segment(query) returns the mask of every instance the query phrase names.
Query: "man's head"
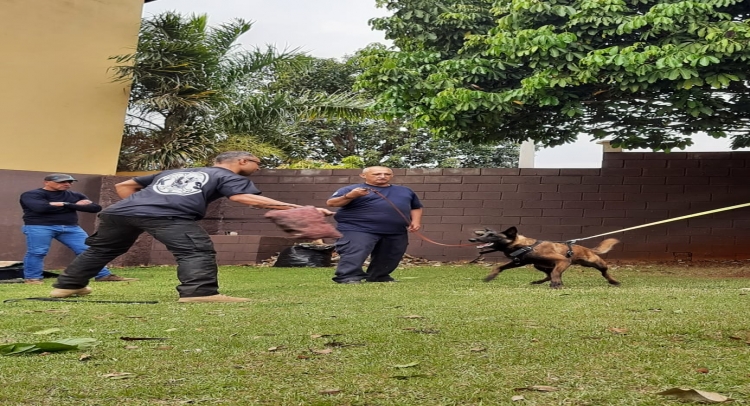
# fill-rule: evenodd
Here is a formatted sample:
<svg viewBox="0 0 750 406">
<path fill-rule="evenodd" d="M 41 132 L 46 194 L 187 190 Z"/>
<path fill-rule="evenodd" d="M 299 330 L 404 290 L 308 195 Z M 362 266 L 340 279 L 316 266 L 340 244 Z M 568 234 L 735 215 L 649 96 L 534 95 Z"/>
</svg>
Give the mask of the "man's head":
<svg viewBox="0 0 750 406">
<path fill-rule="evenodd" d="M 391 169 L 387 167 L 377 166 L 372 166 L 364 169 L 360 175 L 360 177 L 364 179 L 366 184 L 376 186 L 389 186 L 390 182 L 393 177 L 393 173 Z"/>
<path fill-rule="evenodd" d="M 223 167 L 243 176 L 248 176 L 260 169 L 261 160 L 249 152 L 241 151 L 229 151 L 219 154 L 214 161 L 214 166 Z"/>
<path fill-rule="evenodd" d="M 61 191 L 70 189 L 72 183 L 78 180 L 72 177 L 73 176 L 66 174 L 56 173 L 45 176 L 44 181 L 44 189 L 54 191 Z"/>
</svg>

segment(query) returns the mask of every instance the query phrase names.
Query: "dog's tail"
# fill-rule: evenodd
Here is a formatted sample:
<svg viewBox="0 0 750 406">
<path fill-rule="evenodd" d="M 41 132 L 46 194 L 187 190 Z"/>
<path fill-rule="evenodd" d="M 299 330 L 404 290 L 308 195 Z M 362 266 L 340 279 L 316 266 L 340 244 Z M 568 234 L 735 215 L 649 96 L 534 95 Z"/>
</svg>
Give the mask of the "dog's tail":
<svg viewBox="0 0 750 406">
<path fill-rule="evenodd" d="M 620 242 L 619 241 L 619 240 L 612 238 L 608 239 L 606 239 L 601 242 L 596 247 L 592 248 L 592 251 L 597 254 L 603 254 L 609 252 L 613 246 Z"/>
</svg>

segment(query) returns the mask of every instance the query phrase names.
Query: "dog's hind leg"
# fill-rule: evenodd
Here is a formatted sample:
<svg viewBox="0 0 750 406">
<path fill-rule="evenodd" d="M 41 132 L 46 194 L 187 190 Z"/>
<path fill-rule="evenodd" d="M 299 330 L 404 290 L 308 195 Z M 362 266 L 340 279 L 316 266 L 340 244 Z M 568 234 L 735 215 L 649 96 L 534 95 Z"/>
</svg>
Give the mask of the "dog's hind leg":
<svg viewBox="0 0 750 406">
<path fill-rule="evenodd" d="M 551 273 L 553 269 L 553 268 L 549 267 L 545 267 L 538 265 L 534 265 L 535 268 L 545 273 L 546 277 L 540 280 L 534 281 L 529 284 L 542 284 L 546 282 L 551 280 Z"/>
<path fill-rule="evenodd" d="M 511 262 L 501 265 L 499 265 L 494 268 L 493 269 L 491 273 L 487 275 L 484 279 L 485 282 L 488 282 L 492 280 L 496 277 L 497 277 L 499 273 L 507 269 L 510 269 L 515 268 L 520 266 L 522 265 L 516 262 L 512 261 Z"/>
<path fill-rule="evenodd" d="M 619 286 L 620 282 L 611 277 L 608 272 L 608 267 L 605 261 L 598 257 L 592 261 L 580 261 L 579 264 L 583 266 L 591 267 L 597 269 L 601 274 L 608 282 L 610 284 L 615 286 Z"/>
</svg>

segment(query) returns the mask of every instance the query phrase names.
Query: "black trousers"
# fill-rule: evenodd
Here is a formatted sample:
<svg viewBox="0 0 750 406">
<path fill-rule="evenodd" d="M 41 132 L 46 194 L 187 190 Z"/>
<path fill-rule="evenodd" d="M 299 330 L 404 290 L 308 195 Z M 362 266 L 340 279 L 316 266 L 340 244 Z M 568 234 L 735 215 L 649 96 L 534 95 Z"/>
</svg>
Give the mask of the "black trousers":
<svg viewBox="0 0 750 406">
<path fill-rule="evenodd" d="M 170 217 L 154 217 L 122 216 L 101 214 L 98 229 L 85 241 L 89 248 L 78 256 L 63 272 L 52 286 L 57 288 L 70 289 L 78 289 L 87 286 L 89 279 L 93 277 L 108 263 L 128 251 L 142 233 L 146 232 L 165 245 L 168 250 L 173 254 L 178 265 L 177 272 L 180 284 L 177 288 L 180 297 L 208 296 L 218 294 L 218 268 L 213 243 L 208 234 L 198 223 L 192 220 Z"/>
</svg>

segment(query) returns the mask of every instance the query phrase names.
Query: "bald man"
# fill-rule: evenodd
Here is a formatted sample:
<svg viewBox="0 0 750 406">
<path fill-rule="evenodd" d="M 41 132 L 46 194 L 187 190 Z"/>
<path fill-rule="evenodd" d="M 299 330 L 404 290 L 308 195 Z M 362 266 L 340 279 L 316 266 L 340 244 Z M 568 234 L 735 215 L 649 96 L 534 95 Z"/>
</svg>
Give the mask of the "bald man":
<svg viewBox="0 0 750 406">
<path fill-rule="evenodd" d="M 335 242 L 336 251 L 340 256 L 333 281 L 339 283 L 384 282 L 394 282 L 391 273 L 397 268 L 408 246 L 408 232 L 417 232 L 421 227 L 422 205 L 415 193 L 407 187 L 391 184 L 393 172 L 389 167 L 375 166 L 364 169 L 360 176 L 365 182 L 347 186 L 336 191 L 327 202 L 327 206 L 340 208 L 333 217 L 337 222 L 337 228 L 343 236 Z M 369 255 L 371 259 L 366 272 L 362 267 Z"/>
</svg>

